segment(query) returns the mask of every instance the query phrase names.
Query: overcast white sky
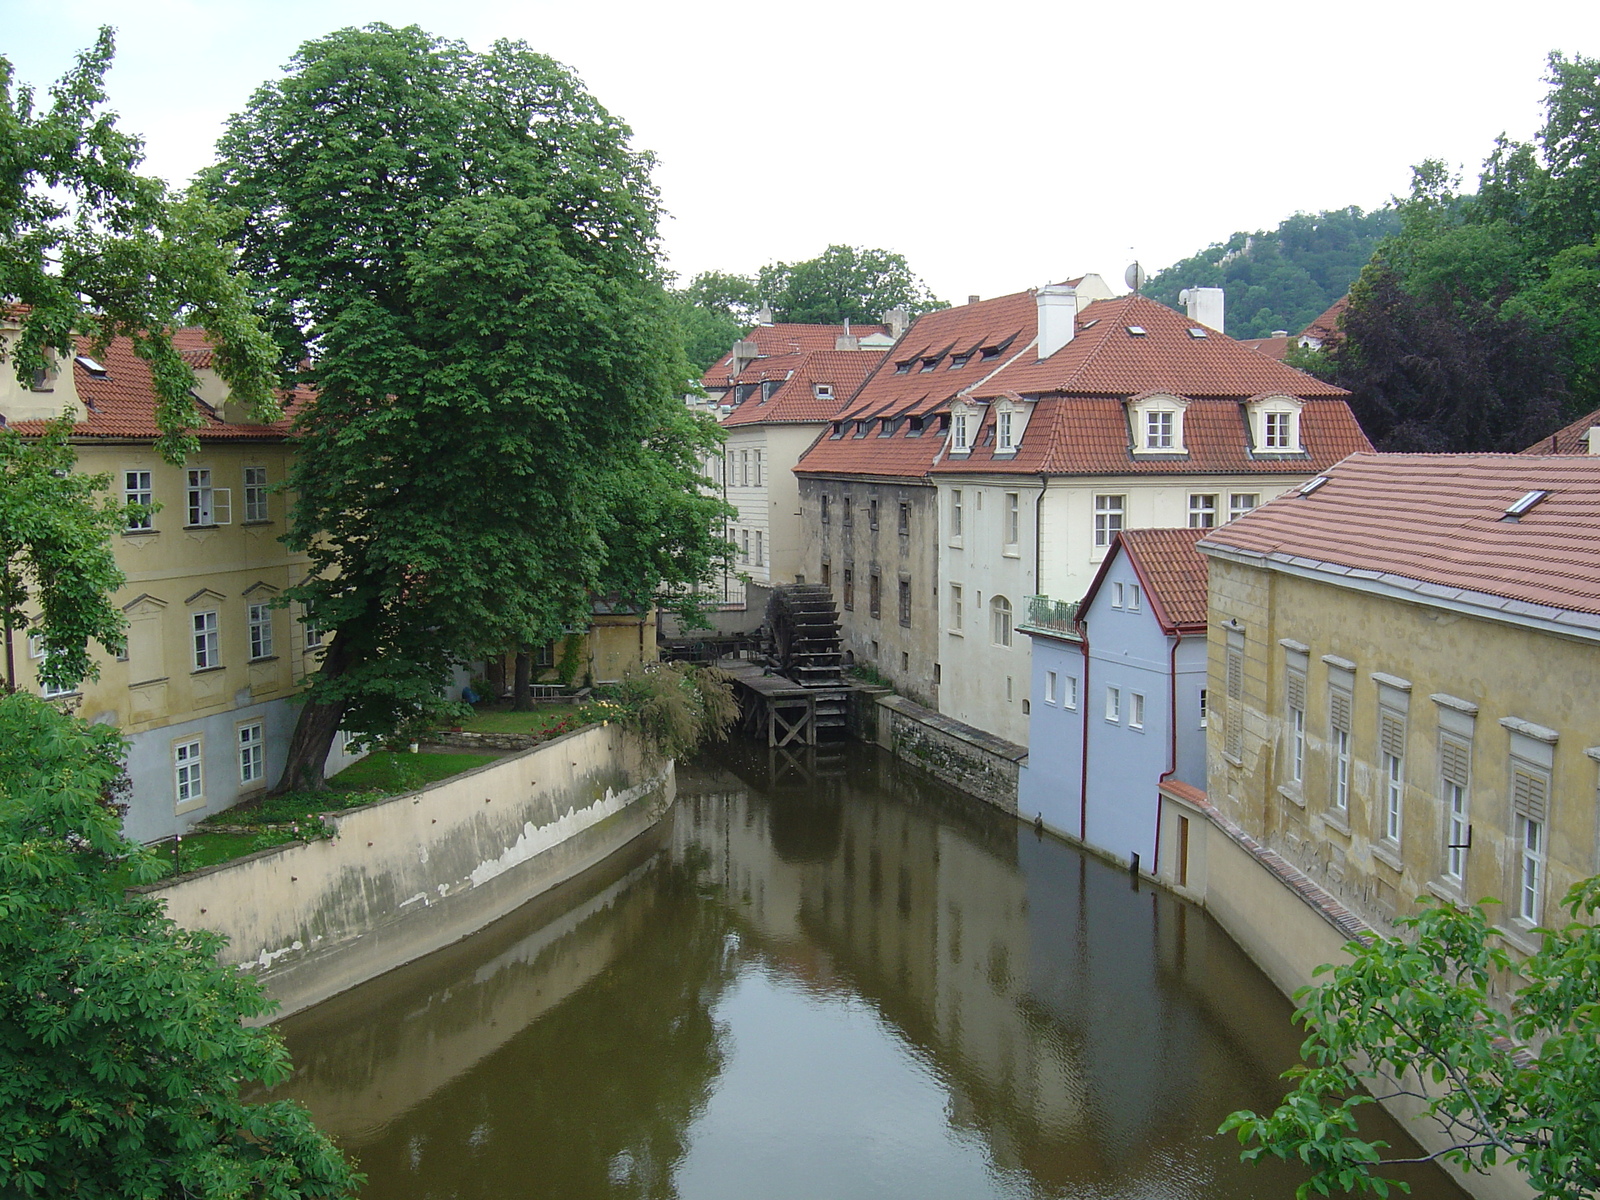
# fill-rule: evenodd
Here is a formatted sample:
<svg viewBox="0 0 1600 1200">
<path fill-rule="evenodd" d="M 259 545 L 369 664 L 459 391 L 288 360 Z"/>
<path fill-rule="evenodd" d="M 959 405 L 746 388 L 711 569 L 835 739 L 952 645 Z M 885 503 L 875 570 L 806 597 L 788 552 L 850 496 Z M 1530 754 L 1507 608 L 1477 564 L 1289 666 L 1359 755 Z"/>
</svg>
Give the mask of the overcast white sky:
<svg viewBox="0 0 1600 1200">
<path fill-rule="evenodd" d="M 1131 254 L 1153 271 L 1237 230 L 1270 227 L 1292 212 L 1355 204 L 1369 209 L 1408 186 L 1410 164 L 1432 155 L 1476 170 L 1498 132 L 1525 139 L 1539 126 L 1544 61 L 1550 49 L 1600 56 L 1600 4 L 1593 0 L 1522 0 L 1521 4 L 1354 0 L 1338 5 L 992 0 L 966 4 L 796 5 L 687 0 L 663 2 L 336 0 L 0 0 L 0 48 L 25 82 L 48 85 L 103 22 L 118 26 L 118 57 L 108 85 L 123 127 L 146 138 L 149 171 L 180 183 L 208 161 L 222 124 L 262 81 L 276 77 L 299 43 L 346 25 L 414 23 L 481 48 L 497 36 L 520 38 L 569 65 L 659 160 L 658 179 L 670 217 L 663 234 L 671 265 L 685 277 L 708 268 L 750 273 L 768 260 L 812 257 L 833 241 L 899 250 L 939 296 L 957 303 L 1095 270 L 1117 286 Z"/>
</svg>

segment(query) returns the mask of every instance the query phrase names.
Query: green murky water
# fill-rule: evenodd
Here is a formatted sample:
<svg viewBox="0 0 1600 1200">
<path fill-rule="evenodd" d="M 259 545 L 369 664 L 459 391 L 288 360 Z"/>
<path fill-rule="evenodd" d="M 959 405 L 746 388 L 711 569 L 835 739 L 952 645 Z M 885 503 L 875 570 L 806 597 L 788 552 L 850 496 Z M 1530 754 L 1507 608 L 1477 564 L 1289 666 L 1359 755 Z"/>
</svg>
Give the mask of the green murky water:
<svg viewBox="0 0 1600 1200">
<path fill-rule="evenodd" d="M 571 887 L 537 901 L 465 942 L 280 1023 L 298 1072 L 277 1094 L 301 1098 L 369 1173 L 368 1200 L 637 1197 L 701 1200 L 817 1200 L 1053 1197 L 1188 1200 L 1291 1196 L 1299 1177 L 1286 1167 L 1241 1167 L 1235 1142 L 1212 1135 L 1228 1111 L 1272 1104 L 1298 1044 L 1288 1004 L 1205 914 L 942 788 L 873 749 L 853 744 L 817 760 L 737 746 L 680 769 L 678 806 L 655 832 Z M 1416 1172 L 1414 1196 L 1455 1200 L 1461 1195 L 1439 1171 Z"/>
</svg>

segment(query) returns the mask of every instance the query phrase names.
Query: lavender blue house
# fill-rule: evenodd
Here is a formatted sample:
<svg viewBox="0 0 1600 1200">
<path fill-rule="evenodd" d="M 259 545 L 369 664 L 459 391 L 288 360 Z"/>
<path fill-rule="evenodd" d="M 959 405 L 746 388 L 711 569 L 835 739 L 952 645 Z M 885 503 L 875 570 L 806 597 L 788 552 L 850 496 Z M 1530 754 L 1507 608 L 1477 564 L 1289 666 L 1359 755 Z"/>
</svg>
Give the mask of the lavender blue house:
<svg viewBox="0 0 1600 1200">
<path fill-rule="evenodd" d="M 1147 871 L 1155 863 L 1159 781 L 1170 778 L 1205 787 L 1207 566 L 1194 547 L 1207 529 L 1124 530 L 1117 537 L 1083 599 L 1073 608 L 1036 596 L 1021 629 L 1032 637 L 1029 758 L 1019 781 L 1019 812 L 1127 861 L 1136 855 Z"/>
</svg>

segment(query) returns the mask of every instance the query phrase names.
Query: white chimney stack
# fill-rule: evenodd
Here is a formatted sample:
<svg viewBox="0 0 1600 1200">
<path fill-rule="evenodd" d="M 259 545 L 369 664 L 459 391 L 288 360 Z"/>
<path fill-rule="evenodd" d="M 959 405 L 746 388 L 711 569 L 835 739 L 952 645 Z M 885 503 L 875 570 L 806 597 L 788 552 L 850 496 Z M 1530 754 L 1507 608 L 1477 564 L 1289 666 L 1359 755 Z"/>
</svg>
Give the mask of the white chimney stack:
<svg viewBox="0 0 1600 1200">
<path fill-rule="evenodd" d="M 1187 288 L 1180 293 L 1179 299 L 1185 306 L 1187 315 L 1191 321 L 1219 332 L 1224 332 L 1224 290 L 1218 287 Z"/>
<path fill-rule="evenodd" d="M 1587 448 L 1589 455 L 1600 455 L 1600 425 L 1590 427 L 1586 435 Z"/>
<path fill-rule="evenodd" d="M 1038 356 L 1041 360 L 1049 358 L 1074 338 L 1077 315 L 1077 296 L 1075 288 L 1069 284 L 1055 284 L 1040 288 L 1036 294 L 1038 335 Z"/>
</svg>

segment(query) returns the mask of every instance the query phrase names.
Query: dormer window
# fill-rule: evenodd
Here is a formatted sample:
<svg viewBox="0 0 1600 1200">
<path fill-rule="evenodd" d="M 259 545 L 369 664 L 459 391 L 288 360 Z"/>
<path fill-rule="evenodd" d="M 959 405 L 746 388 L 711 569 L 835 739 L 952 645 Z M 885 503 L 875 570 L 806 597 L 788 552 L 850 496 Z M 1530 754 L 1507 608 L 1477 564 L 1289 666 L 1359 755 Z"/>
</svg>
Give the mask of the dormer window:
<svg viewBox="0 0 1600 1200">
<path fill-rule="evenodd" d="M 1300 424 L 1301 401 L 1285 395 L 1269 395 L 1254 398 L 1248 405 L 1250 430 L 1256 453 L 1270 454 L 1292 454 L 1303 453 Z"/>
<path fill-rule="evenodd" d="M 1129 404 L 1135 454 L 1182 454 L 1186 452 L 1184 437 L 1184 416 L 1188 401 L 1170 394 L 1150 393 L 1133 399 Z"/>
<path fill-rule="evenodd" d="M 939 360 L 936 358 L 927 358 L 922 361 L 920 372 L 930 372 L 935 369 Z"/>
<path fill-rule="evenodd" d="M 829 400 L 833 399 L 834 393 L 832 385 L 824 383 L 817 383 L 813 385 L 813 392 L 814 398 L 821 400 Z"/>
<path fill-rule="evenodd" d="M 855 429 L 854 436 L 859 438 L 866 436 L 870 425 L 870 421 L 864 420 L 857 420 Z"/>
<path fill-rule="evenodd" d="M 763 403 L 771 399 L 781 385 L 781 381 L 773 380 L 762 381 L 761 388 L 761 398 Z"/>
<path fill-rule="evenodd" d="M 924 427 L 924 418 L 919 416 L 908 417 L 907 434 L 908 437 L 916 437 L 922 434 Z"/>
<path fill-rule="evenodd" d="M 885 418 L 881 420 L 878 436 L 883 437 L 891 436 L 895 431 L 898 421 L 892 418 Z"/>
<path fill-rule="evenodd" d="M 896 363 L 895 370 L 895 375 L 902 375 L 910 373 L 912 367 L 915 359 Z"/>
<path fill-rule="evenodd" d="M 949 369 L 954 370 L 964 367 L 972 359 L 972 352 L 965 353 L 953 355 L 949 365 Z"/>
<path fill-rule="evenodd" d="M 1023 425 L 1022 415 L 1012 401 L 1006 398 L 1001 398 L 995 402 L 994 445 L 996 454 L 1014 454 L 1021 436 Z"/>
<path fill-rule="evenodd" d="M 975 414 L 963 409 L 952 411 L 950 427 L 951 433 L 950 448 L 953 453 L 965 454 L 971 450 L 971 435 Z"/>
</svg>

